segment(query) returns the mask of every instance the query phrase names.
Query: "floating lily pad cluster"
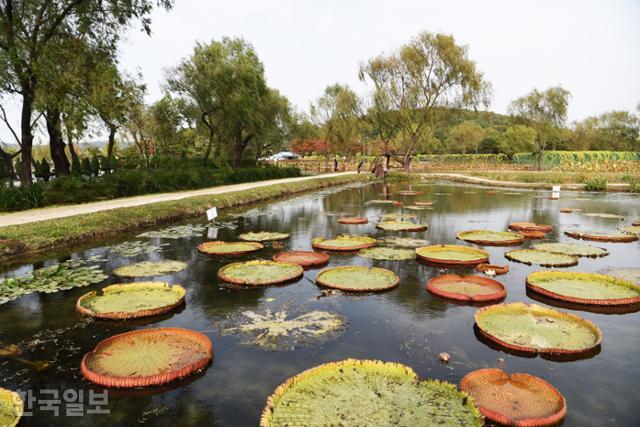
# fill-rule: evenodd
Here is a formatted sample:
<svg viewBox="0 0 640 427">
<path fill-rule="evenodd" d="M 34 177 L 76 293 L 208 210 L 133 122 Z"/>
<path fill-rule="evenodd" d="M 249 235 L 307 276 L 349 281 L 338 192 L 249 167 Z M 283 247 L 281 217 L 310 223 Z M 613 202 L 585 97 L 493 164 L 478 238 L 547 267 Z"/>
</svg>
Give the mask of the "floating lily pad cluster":
<svg viewBox="0 0 640 427">
<path fill-rule="evenodd" d="M 51 293 L 78 287 L 82 287 L 101 282 L 108 277 L 99 266 L 94 266 L 87 265 L 88 260 L 74 259 L 58 264 L 38 269 L 25 276 L 13 278 L 4 279 L 0 281 L 0 305 L 24 295 L 36 292 Z"/>
<path fill-rule="evenodd" d="M 343 315 L 331 312 L 315 310 L 295 315 L 284 309 L 275 311 L 267 309 L 263 312 L 245 311 L 238 315 L 233 316 L 225 322 L 221 329 L 222 335 L 240 335 L 243 344 L 255 346 L 272 351 L 289 350 L 302 345 L 312 345 L 328 341 L 336 337 L 345 330 L 347 322 Z"/>
<path fill-rule="evenodd" d="M 112 274 L 121 277 L 136 278 L 141 277 L 145 277 L 165 275 L 178 272 L 187 267 L 187 264 L 183 262 L 170 260 L 163 260 L 165 261 L 152 262 L 146 261 L 138 263 L 126 265 L 115 269 Z"/>
<path fill-rule="evenodd" d="M 172 226 L 159 230 L 149 231 L 136 236 L 138 237 L 155 238 L 172 239 L 176 239 L 196 237 L 201 237 L 207 230 L 207 225 L 182 225 L 180 226 Z"/>
<path fill-rule="evenodd" d="M 404 365 L 371 360 L 348 360 L 321 365 L 296 375 L 280 385 L 268 399 L 260 421 L 260 427 L 296 425 L 318 426 L 323 425 L 368 425 L 372 426 L 391 425 L 418 426 L 423 425 L 470 426 L 480 427 L 483 423 L 482 417 L 472 398 L 452 384 L 435 380 L 421 380 L 412 369 Z"/>
<path fill-rule="evenodd" d="M 155 245 L 145 241 L 130 241 L 106 247 L 109 252 L 116 253 L 121 256 L 126 257 L 133 257 L 138 256 L 143 254 L 147 254 L 156 253 L 160 251 L 162 246 L 166 246 L 168 244 Z"/>
</svg>

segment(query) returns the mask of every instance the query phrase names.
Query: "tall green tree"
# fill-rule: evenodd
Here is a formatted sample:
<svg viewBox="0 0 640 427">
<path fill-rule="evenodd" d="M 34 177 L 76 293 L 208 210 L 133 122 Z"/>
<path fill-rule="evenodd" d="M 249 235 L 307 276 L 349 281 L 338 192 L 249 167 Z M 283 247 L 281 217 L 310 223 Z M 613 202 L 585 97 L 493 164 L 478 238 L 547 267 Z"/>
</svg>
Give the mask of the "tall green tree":
<svg viewBox="0 0 640 427">
<path fill-rule="evenodd" d="M 135 20 L 139 20 L 146 33 L 150 32 L 150 14 L 155 4 L 169 9 L 172 5 L 172 0 L 5 0 L 0 5 L 0 91 L 17 95 L 21 102 L 20 125 L 21 162 L 20 167 L 20 177 L 22 185 L 30 185 L 32 181 L 33 118 L 34 106 L 41 86 L 46 88 L 47 82 L 46 78 L 47 68 L 56 60 L 50 54 L 56 51 L 53 47 L 65 39 L 83 39 L 115 54 L 118 42 L 125 27 Z"/>
<path fill-rule="evenodd" d="M 471 121 L 464 121 L 453 127 L 450 132 L 447 141 L 451 150 L 465 154 L 471 152 L 478 153 L 480 148 L 480 144 L 485 134 L 484 130 L 478 123 Z"/>
<path fill-rule="evenodd" d="M 481 72 L 477 70 L 476 65 L 468 56 L 468 48 L 457 44 L 451 35 L 422 32 L 398 50 L 388 55 L 381 55 L 370 60 L 361 66 L 359 76 L 362 81 L 371 81 L 373 85 L 368 116 L 384 143 L 389 147 L 389 140 L 394 139 L 393 156 L 406 170 L 411 170 L 411 161 L 421 143 L 428 139 L 439 107 L 454 108 L 488 106 L 490 97 L 490 87 Z"/>
<path fill-rule="evenodd" d="M 516 99 L 509 105 L 509 112 L 520 121 L 534 129 L 536 133 L 534 152 L 538 169 L 542 170 L 544 166 L 543 163 L 544 152 L 558 132 L 565 124 L 567 117 L 567 112 L 569 100 L 571 95 L 569 91 L 559 86 L 549 88 L 545 91 L 540 91 L 535 89 L 526 95 Z"/>
</svg>

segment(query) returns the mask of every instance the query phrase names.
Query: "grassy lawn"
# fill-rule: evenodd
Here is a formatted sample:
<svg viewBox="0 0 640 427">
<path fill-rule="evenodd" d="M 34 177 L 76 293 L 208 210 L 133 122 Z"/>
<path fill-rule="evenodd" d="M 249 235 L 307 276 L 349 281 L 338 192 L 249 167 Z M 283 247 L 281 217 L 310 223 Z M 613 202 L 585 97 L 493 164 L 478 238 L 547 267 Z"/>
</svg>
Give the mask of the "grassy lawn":
<svg viewBox="0 0 640 427">
<path fill-rule="evenodd" d="M 225 208 L 256 202 L 306 191 L 371 179 L 370 175 L 348 175 L 336 177 L 324 178 L 274 185 L 247 190 L 216 195 L 198 196 L 176 201 L 154 203 L 138 207 L 124 208 L 89 214 L 0 228 L 0 260 L 32 253 L 58 249 L 65 246 L 91 241 L 97 243 L 102 239 L 113 237 L 120 233 L 140 228 L 172 221 L 198 217 L 203 218 L 206 210 L 212 207 Z"/>
<path fill-rule="evenodd" d="M 637 174 L 613 172 L 573 172 L 551 171 L 493 171 L 489 172 L 479 171 L 466 172 L 459 172 L 465 175 L 474 176 L 503 181 L 511 181 L 533 183 L 567 184 L 572 183 L 584 184 L 593 179 L 604 179 L 609 183 L 626 183 L 639 182 L 640 178 Z"/>
</svg>

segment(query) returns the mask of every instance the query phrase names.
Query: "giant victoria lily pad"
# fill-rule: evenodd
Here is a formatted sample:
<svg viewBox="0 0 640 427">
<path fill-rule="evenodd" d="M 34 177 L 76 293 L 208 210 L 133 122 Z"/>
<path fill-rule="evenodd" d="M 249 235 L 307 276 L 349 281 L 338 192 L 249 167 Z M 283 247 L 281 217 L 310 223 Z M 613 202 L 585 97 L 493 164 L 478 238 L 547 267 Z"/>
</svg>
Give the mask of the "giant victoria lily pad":
<svg viewBox="0 0 640 427">
<path fill-rule="evenodd" d="M 619 243 L 626 243 L 633 242 L 638 240 L 638 236 L 621 231 L 585 230 L 587 231 L 577 230 L 569 230 L 564 233 L 573 238 L 594 241 L 608 242 Z"/>
<path fill-rule="evenodd" d="M 505 257 L 510 260 L 530 265 L 536 264 L 545 267 L 566 267 L 573 266 L 578 264 L 578 258 L 574 256 L 537 250 L 527 249 L 522 249 L 520 250 L 516 250 L 505 253 Z"/>
<path fill-rule="evenodd" d="M 531 273 L 527 278 L 527 288 L 533 291 L 551 298 L 566 302 L 590 305 L 627 305 L 640 303 L 640 287 L 630 282 L 607 275 L 592 273 L 549 271 Z"/>
<path fill-rule="evenodd" d="M 184 303 L 185 290 L 182 286 L 159 282 L 138 282 L 131 284 L 117 284 L 108 286 L 102 289 L 100 293 L 93 291 L 82 296 L 77 300 L 76 309 L 80 314 L 97 318 L 114 319 L 121 319 L 151 316 L 167 312 Z"/>
<path fill-rule="evenodd" d="M 338 251 L 356 251 L 361 249 L 373 247 L 377 241 L 371 237 L 352 235 L 341 235 L 331 239 L 319 237 L 312 239 L 312 247 L 316 249 Z"/>
<path fill-rule="evenodd" d="M 638 236 L 640 235 L 640 226 L 622 226 L 618 227 L 618 229 L 623 232 L 629 233 Z"/>
<path fill-rule="evenodd" d="M 635 284 L 640 286 L 640 268 L 612 268 L 604 271 L 604 274 L 618 278 Z"/>
<path fill-rule="evenodd" d="M 23 414 L 23 409 L 24 405 L 20 395 L 16 392 L 6 389 L 0 387 L 0 426 L 5 427 L 15 427 L 18 423 Z"/>
<path fill-rule="evenodd" d="M 120 277 L 125 277 L 132 278 L 165 275 L 178 272 L 186 268 L 187 264 L 179 261 L 165 260 L 166 261 L 152 262 L 148 262 L 148 261 L 127 265 L 117 268 L 113 272 L 113 274 Z"/>
<path fill-rule="evenodd" d="M 375 247 L 373 248 L 362 249 L 358 253 L 358 255 L 365 258 L 377 260 L 406 260 L 415 259 L 416 257 L 415 251 L 411 249 L 396 248 L 386 247 Z"/>
<path fill-rule="evenodd" d="M 384 221 L 376 224 L 376 228 L 381 229 L 387 231 L 405 231 L 414 232 L 425 231 L 428 227 L 427 225 L 417 224 L 411 222 L 405 221 Z"/>
<path fill-rule="evenodd" d="M 273 261 L 293 263 L 305 267 L 316 267 L 324 265 L 329 262 L 329 255 L 321 252 L 309 251 L 290 251 L 286 252 L 281 252 L 273 256 Z"/>
<path fill-rule="evenodd" d="M 364 217 L 344 217 L 346 218 L 342 218 L 338 219 L 338 222 L 342 224 L 351 225 L 366 224 L 368 223 L 368 219 Z"/>
<path fill-rule="evenodd" d="M 146 232 L 139 235 L 137 237 L 155 238 L 172 239 L 199 237 L 208 230 L 206 225 L 182 225 L 180 226 L 172 226 L 164 229 Z"/>
<path fill-rule="evenodd" d="M 143 387 L 168 383 L 187 376 L 204 367 L 212 360 L 212 343 L 208 337 L 196 331 L 177 328 L 158 328 L 137 330 L 113 336 L 100 342 L 95 349 L 84 356 L 81 362 L 81 371 L 87 380 L 108 387 Z"/>
<path fill-rule="evenodd" d="M 366 202 L 365 204 L 378 204 L 389 205 L 394 203 L 394 201 L 393 200 L 383 199 L 374 199 Z"/>
<path fill-rule="evenodd" d="M 453 245 L 432 245 L 424 247 L 417 248 L 416 253 L 418 258 L 426 262 L 440 265 L 461 266 L 472 266 L 483 263 L 489 262 L 489 253 L 483 250 L 467 246 Z"/>
<path fill-rule="evenodd" d="M 438 425 L 449 426 L 482 426 L 482 417 L 473 400 L 466 393 L 458 391 L 455 385 L 437 380 L 421 380 L 412 369 L 404 365 L 372 360 L 347 359 L 342 361 L 324 364 L 300 373 L 281 384 L 268 399 L 260 421 L 260 427 L 291 426 L 295 425 L 306 426 L 352 425 L 373 426 L 397 425 L 408 426 Z"/>
<path fill-rule="evenodd" d="M 537 231 L 547 233 L 552 231 L 552 227 L 549 225 L 532 223 L 530 222 L 513 222 L 508 225 L 509 229 L 517 231 Z"/>
<path fill-rule="evenodd" d="M 261 243 L 249 241 L 243 242 L 210 241 L 200 244 L 197 248 L 201 253 L 213 255 L 239 255 L 260 250 L 265 247 Z"/>
<path fill-rule="evenodd" d="M 564 396 L 553 386 L 541 378 L 524 373 L 517 373 L 509 374 L 500 369 L 487 368 L 474 371 L 466 375 L 460 382 L 460 389 L 468 393 L 473 397 L 481 412 L 486 418 L 502 425 L 527 427 L 555 425 L 566 416 L 566 402 Z"/>
<path fill-rule="evenodd" d="M 523 352 L 546 354 L 574 354 L 588 352 L 599 346 L 602 336 L 600 329 L 590 321 L 570 313 L 566 313 L 538 305 L 518 302 L 516 303 L 494 305 L 477 310 L 475 314 L 475 322 L 481 334 L 486 338 L 506 348 Z"/>
<path fill-rule="evenodd" d="M 461 301 L 472 302 L 500 301 L 506 297 L 506 291 L 504 286 L 497 281 L 489 278 L 477 276 L 466 276 L 462 277 L 454 274 L 448 274 L 432 278 L 425 287 L 429 292 L 442 297 Z"/>
<path fill-rule="evenodd" d="M 408 196 L 413 196 L 417 195 L 422 194 L 422 193 L 418 191 L 408 190 L 404 190 L 398 192 L 399 195 Z"/>
<path fill-rule="evenodd" d="M 393 272 L 386 269 L 376 267 L 346 266 L 325 269 L 317 275 L 316 281 L 318 285 L 334 289 L 351 292 L 375 292 L 388 290 L 397 287 L 399 283 L 399 277 Z"/>
<path fill-rule="evenodd" d="M 415 219 L 417 218 L 417 215 L 413 214 L 401 213 L 388 213 L 390 214 L 385 214 L 383 215 L 381 220 L 382 222 L 397 221 L 405 221 Z"/>
<path fill-rule="evenodd" d="M 593 258 L 605 256 L 609 254 L 608 249 L 601 248 L 586 244 L 572 243 L 538 243 L 540 244 L 535 244 L 531 247 L 535 250 L 581 257 L 593 257 Z"/>
<path fill-rule="evenodd" d="M 457 233 L 457 238 L 464 241 L 480 245 L 493 246 L 503 246 L 518 245 L 524 242 L 524 237 L 518 233 L 508 232 L 502 232 L 486 230 L 472 230 L 470 231 L 464 231 Z"/>
<path fill-rule="evenodd" d="M 262 242 L 263 241 L 270 241 L 283 240 L 289 238 L 290 235 L 288 233 L 270 232 L 262 231 L 264 232 L 250 232 L 241 234 L 238 236 L 241 240 L 250 241 Z"/>
<path fill-rule="evenodd" d="M 386 246 L 402 248 L 413 248 L 413 249 L 429 245 L 429 241 L 422 239 L 418 239 L 407 237 L 389 236 L 391 237 L 383 237 L 378 240 L 378 244 Z"/>
<path fill-rule="evenodd" d="M 249 286 L 263 286 L 287 282 L 299 278 L 303 275 L 304 271 L 303 267 L 294 263 L 273 261 L 269 260 L 251 260 L 251 261 L 231 263 L 221 268 L 218 272 L 218 277 L 225 282 Z"/>
<path fill-rule="evenodd" d="M 616 214 L 604 213 L 583 213 L 582 215 L 589 217 L 594 217 L 598 218 L 611 219 L 623 220 L 624 218 L 621 216 Z"/>
<path fill-rule="evenodd" d="M 276 311 L 267 310 L 263 312 L 246 311 L 233 317 L 221 331 L 223 335 L 236 334 L 242 336 L 242 344 L 256 346 L 269 351 L 288 350 L 301 345 L 311 345 L 329 341 L 345 330 L 347 323 L 346 319 L 340 314 L 318 310 L 306 312 L 298 315 L 292 314 L 283 309 Z"/>
</svg>

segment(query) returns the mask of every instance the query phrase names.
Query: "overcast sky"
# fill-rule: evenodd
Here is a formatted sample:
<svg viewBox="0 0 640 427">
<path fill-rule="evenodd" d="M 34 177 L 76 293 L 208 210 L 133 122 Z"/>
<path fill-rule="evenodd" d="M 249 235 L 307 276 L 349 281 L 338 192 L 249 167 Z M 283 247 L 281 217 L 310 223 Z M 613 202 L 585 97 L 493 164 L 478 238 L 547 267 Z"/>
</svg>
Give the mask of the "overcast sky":
<svg viewBox="0 0 640 427">
<path fill-rule="evenodd" d="M 336 0 L 176 0 L 172 11 L 154 11 L 151 37 L 132 29 L 122 46 L 121 69 L 141 72 L 148 85 L 150 102 L 159 99 L 166 69 L 190 54 L 196 41 L 218 40 L 223 36 L 240 36 L 252 43 L 264 64 L 269 85 L 280 90 L 298 109 L 306 110 L 310 102 L 318 97 L 326 86 L 336 82 L 347 83 L 359 92 L 365 91 L 356 76 L 359 64 L 373 56 L 396 48 L 421 31 L 452 33 L 458 43 L 469 45 L 469 54 L 493 86 L 492 110 L 504 113 L 510 101 L 536 87 L 542 89 L 560 83 L 572 93 L 569 114 L 570 121 L 614 109 L 633 110 L 640 101 L 640 0 L 539 0 L 535 1 L 483 0 L 428 1 Z"/>
</svg>

